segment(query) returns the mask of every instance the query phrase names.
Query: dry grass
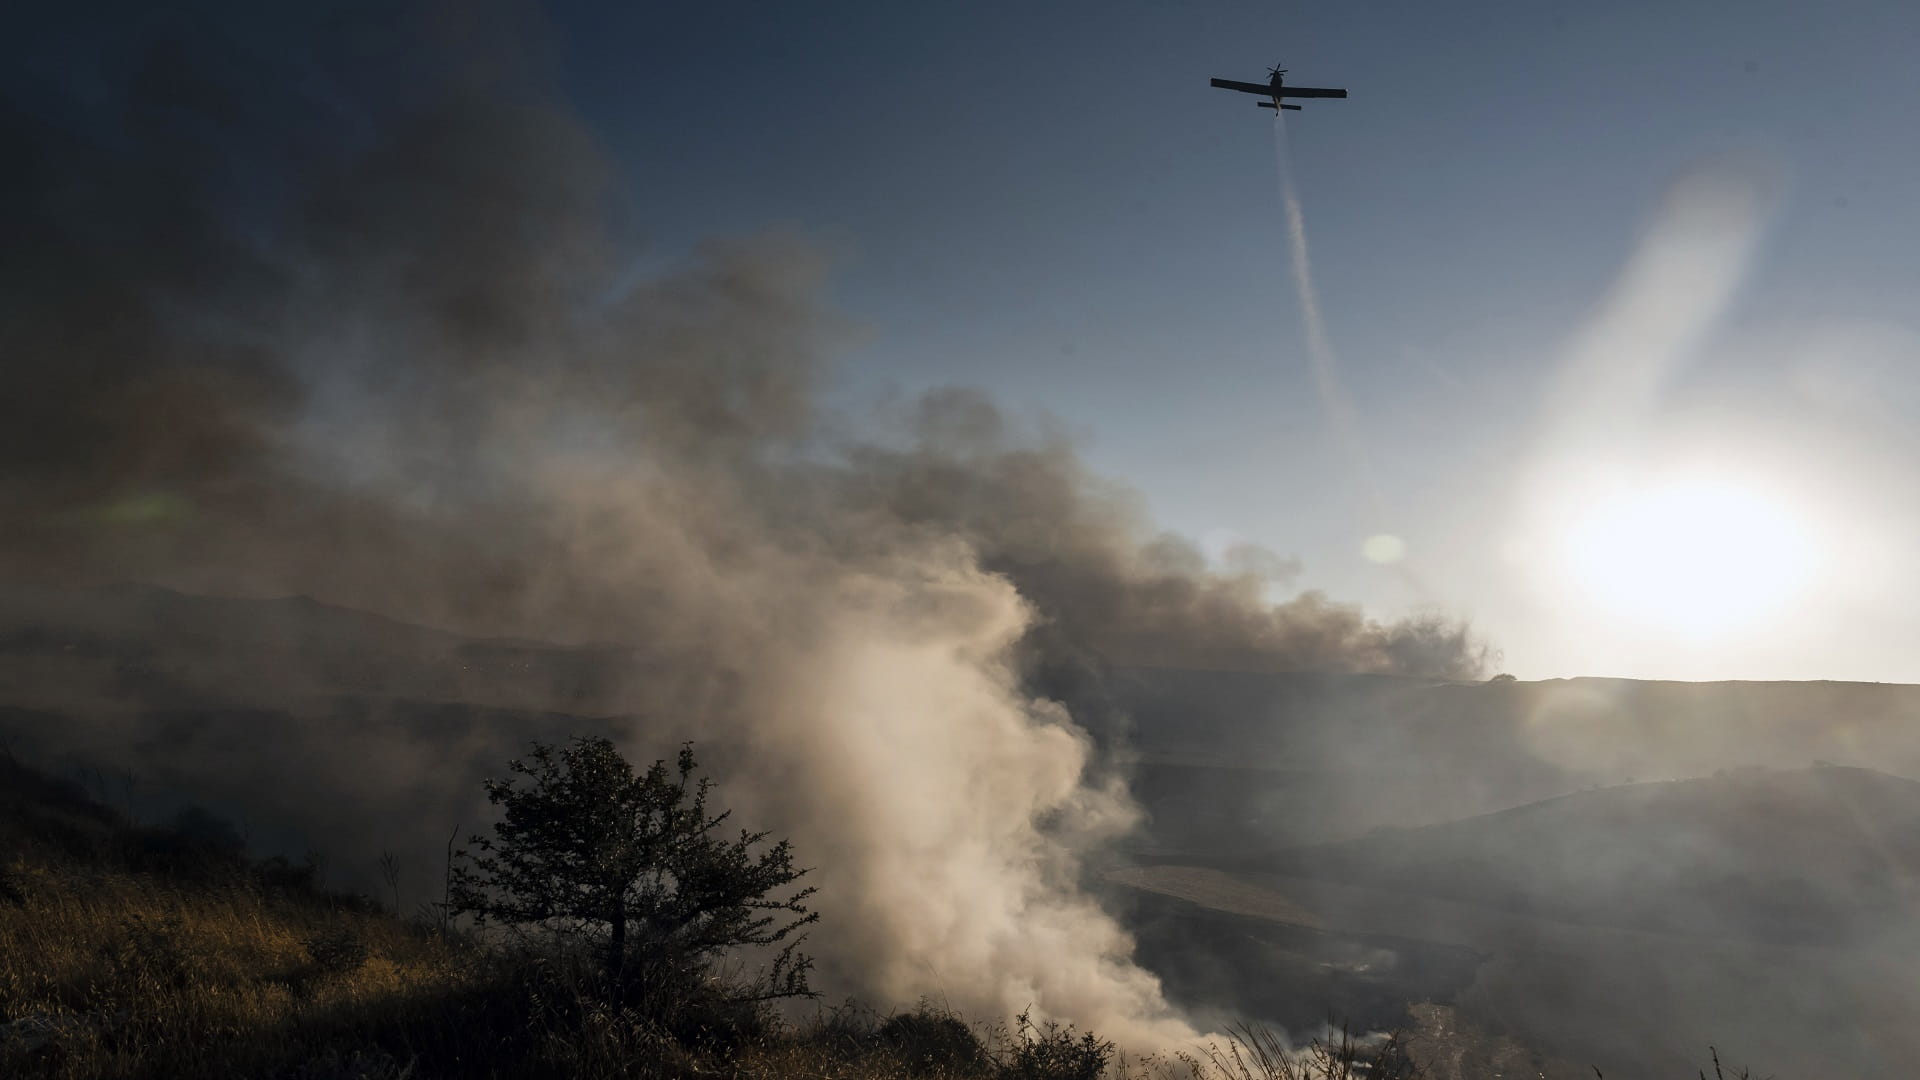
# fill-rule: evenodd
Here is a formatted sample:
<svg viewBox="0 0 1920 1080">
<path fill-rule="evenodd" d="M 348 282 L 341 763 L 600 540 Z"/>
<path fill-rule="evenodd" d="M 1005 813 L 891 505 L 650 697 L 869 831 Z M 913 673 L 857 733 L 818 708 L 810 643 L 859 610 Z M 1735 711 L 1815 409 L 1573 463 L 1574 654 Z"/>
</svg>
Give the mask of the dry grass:
<svg viewBox="0 0 1920 1080">
<path fill-rule="evenodd" d="M 241 855 L 236 840 L 204 814 L 184 816 L 178 828 L 141 828 L 89 798 L 79 789 L 0 756 L 0 929 L 0 1077 L 275 1076 L 392 1076 L 455 1038 L 447 1023 L 486 997 L 497 967 L 476 950 L 400 922 L 357 897 L 332 894 L 315 886 L 312 871 L 277 860 L 254 862 Z"/>
<path fill-rule="evenodd" d="M 268 1077 L 289 1080 L 388 1080 L 453 1077 L 726 1077 L 845 1080 L 1093 1080 L 1101 1075 L 1238 1080 L 1297 1080 L 1292 1072 L 1231 1071 L 1232 1057 L 1124 1061 L 1093 1035 L 1047 1024 L 973 1025 L 930 1005 L 888 1017 L 844 1007 L 798 1027 L 704 986 L 630 984 L 609 995 L 594 966 L 558 956 L 513 953 L 402 921 L 361 897 L 330 893 L 317 885 L 313 868 L 246 858 L 232 830 L 206 814 L 187 814 L 168 828 L 139 827 L 72 785 L 0 756 L 0 969 L 0 1078 Z"/>
<path fill-rule="evenodd" d="M 359 905 L 333 904 L 320 895 L 280 895 L 243 881 L 186 884 L 120 871 L 86 870 L 20 861 L 10 867 L 9 879 L 21 898 L 0 908 L 0 1010 L 10 1025 L 0 1049 L 0 1074 L 60 1077 L 202 1075 L 296 1060 L 325 1047 L 349 1046 L 363 1057 L 422 1003 L 478 986 L 484 972 L 457 949 Z"/>
<path fill-rule="evenodd" d="M 973 1026 L 930 1006 L 889 1017 L 834 1012 L 811 1024 L 786 1028 L 757 1013 L 724 1030 L 702 1017 L 709 1039 L 601 1003 L 581 972 L 565 965 L 502 956 L 413 927 L 359 902 L 315 892 L 278 892 L 242 881 L 182 883 L 119 870 L 91 871 L 19 859 L 7 869 L 20 898 L 0 907 L 0 1015 L 9 1022 L 0 1041 L 0 1076 L 61 1078 L 266 1076 L 296 1080 L 392 1080 L 434 1077 L 648 1077 L 725 1076 L 748 1080 L 1089 1080 L 1099 1075 L 1190 1080 L 1329 1080 L 1400 1073 L 1298 1071 L 1273 1038 L 1252 1031 L 1210 1056 L 1124 1061 L 1085 1052 L 1100 1043 L 1070 1029 Z"/>
<path fill-rule="evenodd" d="M 845 1006 L 798 1027 L 700 986 L 628 986 L 609 996 L 593 965 L 551 955 L 512 953 L 397 919 L 368 900 L 319 889 L 310 869 L 244 858 L 235 839 L 202 816 L 172 829 L 139 828 L 67 785 L 0 756 L 0 951 L 0 1078 L 266 1077 L 272 1080 L 439 1080 L 443 1078 L 725 1077 L 761 1080 L 1411 1080 L 1420 1074 L 1399 1044 L 1338 1035 L 1295 1052 L 1270 1031 L 1245 1027 L 1220 1045 L 1146 1058 L 1123 1058 L 1093 1035 L 1047 1024 L 976 1025 L 929 1005 L 888 1017 Z"/>
</svg>

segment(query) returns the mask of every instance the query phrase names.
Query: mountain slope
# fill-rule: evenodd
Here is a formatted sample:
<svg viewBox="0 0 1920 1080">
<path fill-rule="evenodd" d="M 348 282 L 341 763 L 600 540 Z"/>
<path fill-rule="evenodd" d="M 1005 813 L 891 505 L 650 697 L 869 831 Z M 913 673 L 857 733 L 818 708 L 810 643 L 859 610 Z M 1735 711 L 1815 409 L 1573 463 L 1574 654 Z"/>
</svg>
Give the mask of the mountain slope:
<svg viewBox="0 0 1920 1080">
<path fill-rule="evenodd" d="M 1308 848 L 1280 858 L 1285 872 L 1438 896 L 1562 920 L 1665 932 L 1739 937 L 1780 944 L 1841 945 L 1869 940 L 1920 912 L 1920 783 L 1861 768 L 1818 767 L 1780 772 L 1740 771 L 1708 779 L 1640 784 L 1583 792 L 1464 820 Z"/>
</svg>

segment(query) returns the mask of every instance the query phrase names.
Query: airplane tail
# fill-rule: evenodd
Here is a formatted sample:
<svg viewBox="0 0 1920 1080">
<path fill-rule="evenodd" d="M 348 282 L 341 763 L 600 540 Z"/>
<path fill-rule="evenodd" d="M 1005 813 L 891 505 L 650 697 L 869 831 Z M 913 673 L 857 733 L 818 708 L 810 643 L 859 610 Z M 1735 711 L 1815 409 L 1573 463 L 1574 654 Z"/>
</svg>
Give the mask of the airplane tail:
<svg viewBox="0 0 1920 1080">
<path fill-rule="evenodd" d="M 1298 105 L 1288 104 L 1283 103 L 1277 105 L 1272 102 L 1255 102 L 1258 107 L 1273 109 L 1283 109 L 1291 111 L 1301 111 L 1303 107 Z"/>
</svg>

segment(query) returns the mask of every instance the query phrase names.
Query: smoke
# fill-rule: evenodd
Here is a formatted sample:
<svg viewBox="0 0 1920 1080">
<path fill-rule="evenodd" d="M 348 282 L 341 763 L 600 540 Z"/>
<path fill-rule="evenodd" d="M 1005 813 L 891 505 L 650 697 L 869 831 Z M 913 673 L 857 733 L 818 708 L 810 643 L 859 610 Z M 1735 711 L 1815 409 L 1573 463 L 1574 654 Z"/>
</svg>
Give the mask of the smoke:
<svg viewBox="0 0 1920 1080">
<path fill-rule="evenodd" d="M 801 238 L 776 234 L 709 246 L 667 273 L 634 277 L 620 186 L 591 133 L 517 64 L 474 65 L 402 25 L 306 27 L 300 50 L 251 37 L 242 19 L 218 42 L 195 25 L 171 24 L 86 93 L 23 75 L 0 120 L 24 167 L 0 174 L 9 241 L 0 255 L 0 579 L 73 585 L 135 580 L 232 597 L 301 595 L 468 635 L 618 644 L 633 650 L 632 675 L 603 703 L 636 758 L 687 737 L 714 748 L 726 798 L 746 820 L 791 836 L 823 889 L 815 950 L 842 988 L 898 1003 L 926 993 L 988 1015 L 1030 1007 L 1144 1047 L 1193 1034 L 1131 957 L 1131 941 L 1079 886 L 1084 853 L 1132 828 L 1138 813 L 1086 731 L 1115 664 L 1475 675 L 1482 652 L 1463 627 L 1435 620 L 1383 625 L 1313 593 L 1271 604 L 1273 559 L 1214 574 L 1191 543 L 1154 532 L 1127 490 L 1090 475 L 1067 443 L 1016 430 L 984 396 L 960 389 L 929 395 L 890 439 L 833 429 L 812 404 L 843 329 L 818 299 L 828 268 Z M 302 795 L 312 829 L 471 804 L 475 770 L 495 769 L 532 731 L 330 718 L 323 727 L 266 734 L 247 722 L 130 711 L 91 728 L 130 763 L 163 755 L 174 775 L 266 803 Z M 436 846 L 448 823 L 432 816 L 417 828 Z"/>
</svg>

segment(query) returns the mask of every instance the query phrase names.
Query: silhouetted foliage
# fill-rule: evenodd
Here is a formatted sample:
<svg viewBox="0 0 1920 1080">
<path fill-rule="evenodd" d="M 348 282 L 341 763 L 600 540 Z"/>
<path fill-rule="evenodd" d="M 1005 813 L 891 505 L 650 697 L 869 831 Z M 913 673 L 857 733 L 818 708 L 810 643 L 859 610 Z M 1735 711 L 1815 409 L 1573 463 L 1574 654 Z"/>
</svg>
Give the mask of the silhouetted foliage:
<svg viewBox="0 0 1920 1080">
<path fill-rule="evenodd" d="M 319 866 L 310 862 L 296 863 L 279 854 L 256 861 L 252 867 L 254 879 L 262 888 L 272 892 L 310 893 L 319 890 L 318 874 Z"/>
<path fill-rule="evenodd" d="M 246 869 L 245 846 L 236 828 L 226 820 L 199 806 L 189 804 L 163 826 L 133 828 L 123 842 L 123 856 L 130 868 L 177 877 L 201 880 L 241 875 Z"/>
<path fill-rule="evenodd" d="M 1036 1025 L 1025 1011 L 1016 1018 L 1018 1039 L 1001 1070 L 1006 1080 L 1100 1080 L 1115 1051 L 1114 1043 L 1097 1039 L 1091 1032 L 1077 1034 L 1071 1025 L 1063 1026 L 1052 1020 Z"/>
<path fill-rule="evenodd" d="M 960 1071 L 969 1073 L 984 1072 L 990 1060 L 986 1049 L 970 1027 L 959 1016 L 924 1005 L 916 1009 L 888 1017 L 874 1033 L 873 1040 L 894 1054 L 909 1073 L 916 1074 Z"/>
<path fill-rule="evenodd" d="M 795 932 L 818 918 L 804 903 L 816 891 L 809 886 L 778 897 L 809 871 L 795 866 L 787 840 L 764 846 L 768 833 L 742 830 L 734 840 L 719 835 L 731 812 L 709 813 L 710 779 L 694 777 L 696 761 L 690 744 L 682 749 L 673 769 L 662 759 L 639 774 L 605 738 L 581 736 L 563 748 L 535 743 L 527 759 L 509 762 L 509 777 L 485 782 L 489 799 L 503 811 L 491 837 L 473 836 L 454 864 L 450 904 L 482 925 L 493 922 L 589 936 L 602 948 L 606 975 L 615 988 L 631 983 L 649 992 L 697 983 L 724 956 L 742 947 L 778 948 L 765 972 L 733 994 L 748 1001 L 812 995 L 807 979 L 812 960 L 795 950 L 805 936 Z"/>
</svg>

